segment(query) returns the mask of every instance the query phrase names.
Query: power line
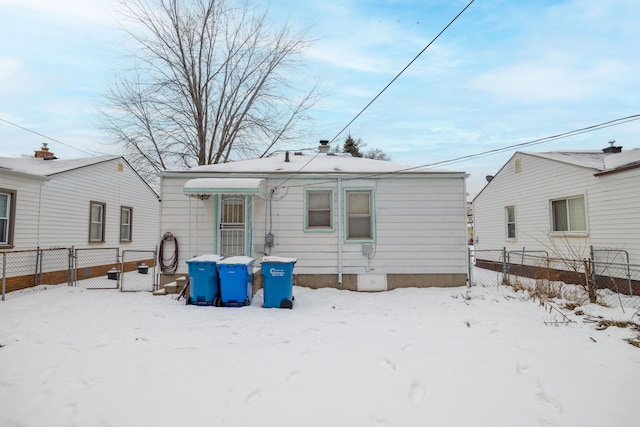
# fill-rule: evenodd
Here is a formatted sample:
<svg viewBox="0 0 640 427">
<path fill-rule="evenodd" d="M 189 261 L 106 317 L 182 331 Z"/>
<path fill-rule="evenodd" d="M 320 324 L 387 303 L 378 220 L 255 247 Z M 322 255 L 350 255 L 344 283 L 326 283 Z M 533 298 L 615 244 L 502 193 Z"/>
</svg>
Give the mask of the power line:
<svg viewBox="0 0 640 427">
<path fill-rule="evenodd" d="M 633 121 L 640 120 L 640 113 L 588 126 L 557 134 L 520 143 L 494 149 L 437 162 L 404 168 L 389 172 L 383 172 L 364 175 L 360 175 L 356 177 L 344 178 L 343 181 L 355 180 L 388 176 L 419 169 L 427 168 L 439 165 L 464 161 L 499 153 L 515 149 L 544 143 L 567 138 L 578 135 L 610 127 L 616 126 Z M 282 188 L 284 184 L 293 178 L 317 156 L 317 154 L 312 158 L 302 168 L 291 177 L 287 178 L 278 188 Z M 289 185 L 290 188 L 306 186 L 306 184 Z M 315 184 L 331 183 L 335 180 L 328 180 L 323 182 L 318 182 Z"/>
<path fill-rule="evenodd" d="M 354 121 L 358 119 L 360 115 L 364 113 L 368 108 L 371 105 L 407 70 L 442 34 L 468 9 L 475 0 L 471 0 L 437 35 L 401 70 L 375 97 L 358 112 L 354 118 L 347 123 L 330 141 L 330 143 L 336 140 Z"/>
<path fill-rule="evenodd" d="M 4 122 L 8 124 L 29 132 L 44 138 L 60 144 L 76 150 L 96 158 L 96 154 L 92 153 L 86 151 L 68 144 L 56 139 L 43 134 L 10 121 L 0 117 L 0 121 Z"/>
</svg>

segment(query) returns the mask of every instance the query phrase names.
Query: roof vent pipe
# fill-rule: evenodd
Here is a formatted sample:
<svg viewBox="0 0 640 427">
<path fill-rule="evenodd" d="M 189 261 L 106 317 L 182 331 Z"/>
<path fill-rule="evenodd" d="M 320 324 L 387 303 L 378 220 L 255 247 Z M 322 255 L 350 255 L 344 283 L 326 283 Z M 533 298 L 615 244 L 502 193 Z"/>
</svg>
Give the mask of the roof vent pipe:
<svg viewBox="0 0 640 427">
<path fill-rule="evenodd" d="M 614 140 L 616 139 L 612 139 L 608 142 L 610 146 L 603 149 L 602 148 L 603 153 L 619 153 L 621 152 L 623 147 L 621 146 L 615 146 L 616 141 Z"/>
<path fill-rule="evenodd" d="M 321 153 L 325 153 L 329 152 L 330 149 L 329 142 L 328 140 L 320 140 L 320 144 L 318 147 L 318 151 Z"/>
<path fill-rule="evenodd" d="M 287 150 L 285 153 L 285 160 L 283 161 L 287 162 L 290 162 L 289 156 L 289 152 Z"/>
</svg>

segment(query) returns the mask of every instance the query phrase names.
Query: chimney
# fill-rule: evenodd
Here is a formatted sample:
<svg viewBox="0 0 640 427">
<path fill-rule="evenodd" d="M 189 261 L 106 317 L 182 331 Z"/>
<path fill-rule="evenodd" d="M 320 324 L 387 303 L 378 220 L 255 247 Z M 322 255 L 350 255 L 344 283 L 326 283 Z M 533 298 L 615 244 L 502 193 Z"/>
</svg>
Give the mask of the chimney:
<svg viewBox="0 0 640 427">
<path fill-rule="evenodd" d="M 615 142 L 617 142 L 613 139 L 612 138 L 609 142 L 610 146 L 603 149 L 602 148 L 603 153 L 619 153 L 621 152 L 623 147 L 621 146 L 615 146 Z"/>
<path fill-rule="evenodd" d="M 289 155 L 289 151 L 286 151 L 285 154 L 285 159 L 284 161 L 286 162 L 290 162 Z"/>
<path fill-rule="evenodd" d="M 326 153 L 330 150 L 329 141 L 327 140 L 321 140 L 319 141 L 320 145 L 318 147 L 319 152 L 322 153 Z"/>
<path fill-rule="evenodd" d="M 41 149 L 35 151 L 35 158 L 40 158 L 44 160 L 51 160 L 56 159 L 55 155 L 53 153 L 49 152 L 48 144 L 47 143 L 43 143 Z"/>
</svg>

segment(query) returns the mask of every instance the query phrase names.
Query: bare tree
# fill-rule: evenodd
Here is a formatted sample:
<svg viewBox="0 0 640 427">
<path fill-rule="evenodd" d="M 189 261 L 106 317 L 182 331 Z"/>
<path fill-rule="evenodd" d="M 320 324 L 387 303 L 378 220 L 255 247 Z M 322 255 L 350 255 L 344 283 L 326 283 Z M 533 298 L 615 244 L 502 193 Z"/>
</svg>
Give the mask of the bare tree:
<svg viewBox="0 0 640 427">
<path fill-rule="evenodd" d="M 106 95 L 101 117 L 103 128 L 122 144 L 131 162 L 147 177 L 161 170 L 219 163 L 248 156 L 265 155 L 274 145 L 299 138 L 300 126 L 308 110 L 315 102 L 315 85 L 306 92 L 297 91 L 290 82 L 302 63 L 297 59 L 310 42 L 304 31 L 295 31 L 286 25 L 279 28 L 270 27 L 266 12 L 259 12 L 247 3 L 237 5 L 230 0 L 119 0 L 119 11 L 122 15 L 122 26 L 133 42 L 132 67 L 121 72 Z"/>
</svg>

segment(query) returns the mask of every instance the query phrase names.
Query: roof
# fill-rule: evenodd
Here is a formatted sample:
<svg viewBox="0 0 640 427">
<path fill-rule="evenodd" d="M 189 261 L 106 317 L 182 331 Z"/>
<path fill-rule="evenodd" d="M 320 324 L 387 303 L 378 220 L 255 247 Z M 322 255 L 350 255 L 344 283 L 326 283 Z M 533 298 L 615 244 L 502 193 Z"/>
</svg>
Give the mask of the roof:
<svg viewBox="0 0 640 427">
<path fill-rule="evenodd" d="M 348 155 L 313 155 L 294 153 L 292 152 L 288 154 L 289 161 L 286 161 L 287 153 L 277 153 L 269 157 L 194 167 L 185 171 L 168 171 L 164 173 L 189 173 L 196 172 L 252 174 L 276 174 L 280 173 L 289 174 L 293 173 L 300 174 L 386 174 L 390 173 L 437 174 L 463 174 L 459 172 L 421 167 L 416 167 L 405 164 L 355 157 Z"/>
<path fill-rule="evenodd" d="M 58 159 L 52 160 L 45 160 L 41 158 L 29 157 L 16 158 L 4 157 L 0 157 L 0 171 L 7 171 L 15 173 L 30 175 L 36 177 L 47 177 L 92 165 L 112 160 L 122 158 L 119 156 L 98 156 L 96 157 L 71 159 L 63 160 Z"/>
<path fill-rule="evenodd" d="M 624 150 L 618 153 L 605 153 L 601 151 L 560 151 L 536 153 L 528 152 L 521 152 L 524 154 L 569 164 L 577 166 L 596 170 L 598 172 L 609 172 L 618 169 L 623 169 L 636 164 L 640 165 L 640 147 L 628 150 Z"/>
<path fill-rule="evenodd" d="M 520 154 L 531 156 L 575 166 L 590 169 L 594 172 L 594 176 L 598 176 L 611 174 L 634 168 L 640 168 L 640 147 L 627 150 L 623 150 L 617 153 L 606 153 L 602 151 L 563 151 L 541 152 L 516 152 L 511 157 L 499 170 L 498 175 L 509 163 L 513 158 Z M 478 194 L 474 197 L 474 201 L 490 186 L 492 181 L 489 181 Z"/>
</svg>

